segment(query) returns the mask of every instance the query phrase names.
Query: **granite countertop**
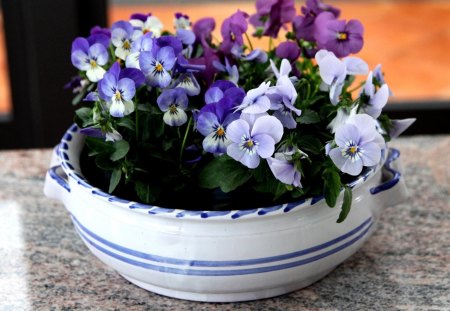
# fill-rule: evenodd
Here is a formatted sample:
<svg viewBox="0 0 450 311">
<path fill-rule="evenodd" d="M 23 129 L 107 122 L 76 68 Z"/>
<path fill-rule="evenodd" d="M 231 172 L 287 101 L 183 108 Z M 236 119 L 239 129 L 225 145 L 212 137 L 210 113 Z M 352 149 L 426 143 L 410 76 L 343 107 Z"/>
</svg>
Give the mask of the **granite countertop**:
<svg viewBox="0 0 450 311">
<path fill-rule="evenodd" d="M 68 213 L 60 203 L 43 196 L 44 176 L 50 160 L 51 150 L 0 151 L 0 310 L 68 310 L 72 309 L 95 310 L 292 310 L 450 310 L 450 136 L 415 136 L 398 139 L 390 144 L 400 150 L 406 183 L 410 191 L 410 198 L 401 204 L 384 210 L 378 227 L 374 234 L 359 251 L 326 277 L 307 288 L 275 298 L 251 302 L 220 304 L 191 302 L 164 297 L 146 291 L 131 284 L 91 255 L 75 232 Z"/>
</svg>

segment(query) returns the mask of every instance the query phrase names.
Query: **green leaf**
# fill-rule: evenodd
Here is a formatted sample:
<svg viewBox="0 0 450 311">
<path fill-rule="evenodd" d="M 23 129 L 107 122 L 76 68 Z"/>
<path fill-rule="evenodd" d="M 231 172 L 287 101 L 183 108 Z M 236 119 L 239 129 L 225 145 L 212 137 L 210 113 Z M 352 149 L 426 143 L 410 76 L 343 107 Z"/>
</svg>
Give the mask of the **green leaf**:
<svg viewBox="0 0 450 311">
<path fill-rule="evenodd" d="M 141 181 L 137 181 L 135 184 L 135 189 L 136 193 L 140 200 L 144 203 L 152 203 L 156 200 L 159 195 L 161 191 L 161 188 L 152 186 L 147 183 L 145 183 Z"/>
<path fill-rule="evenodd" d="M 302 124 L 314 124 L 320 122 L 320 118 L 318 113 L 314 111 L 310 110 L 303 110 L 300 116 L 296 119 L 297 121 L 298 122 Z"/>
<path fill-rule="evenodd" d="M 85 91 L 82 91 L 76 95 L 73 99 L 72 101 L 72 105 L 74 105 L 74 106 L 80 103 L 84 97 L 85 97 L 86 93 Z"/>
<path fill-rule="evenodd" d="M 324 191 L 323 189 L 325 199 L 329 207 L 334 207 L 336 204 L 337 199 L 340 193 L 342 187 L 339 173 L 334 169 L 330 167 L 325 169 L 322 177 L 324 181 Z"/>
<path fill-rule="evenodd" d="M 203 188 L 213 189 L 214 188 L 220 187 L 223 192 L 229 192 L 244 184 L 246 182 L 252 177 L 252 171 L 245 167 L 233 159 L 225 155 L 223 155 L 214 159 L 205 166 L 199 175 L 199 186 Z"/>
<path fill-rule="evenodd" d="M 104 153 L 109 153 L 113 152 L 114 148 L 113 144 L 112 142 L 108 142 L 101 138 L 87 137 L 86 138 L 85 143 L 89 150 L 88 156 L 92 156 Z"/>
<path fill-rule="evenodd" d="M 345 185 L 343 203 L 341 208 L 341 212 L 337 221 L 337 223 L 340 223 L 344 221 L 349 213 L 351 208 L 352 200 L 352 191 L 350 187 L 346 186 Z"/>
<path fill-rule="evenodd" d="M 122 140 L 114 142 L 114 152 L 110 155 L 110 159 L 113 161 L 116 161 L 121 159 L 126 156 L 130 148 L 129 144 L 128 142 L 124 140 Z"/>
<path fill-rule="evenodd" d="M 136 126 L 134 121 L 129 118 L 125 117 L 123 118 L 122 118 L 117 121 L 117 125 L 128 129 L 134 132 L 136 130 Z"/>
<path fill-rule="evenodd" d="M 111 193 L 115 190 L 121 180 L 122 172 L 121 168 L 117 168 L 115 169 L 114 169 L 111 175 L 110 180 L 109 188 L 108 192 Z"/>
<path fill-rule="evenodd" d="M 92 118 L 92 109 L 87 107 L 82 107 L 84 108 L 80 108 L 75 111 L 76 117 L 81 121 L 81 125 L 82 127 L 86 127 L 91 125 L 95 123 L 94 122 Z"/>
<path fill-rule="evenodd" d="M 117 163 L 112 162 L 108 153 L 101 153 L 103 154 L 98 154 L 95 159 L 95 162 L 98 167 L 103 170 L 110 171 L 114 170 L 117 166 Z"/>
<path fill-rule="evenodd" d="M 298 145 L 301 150 L 315 154 L 321 154 L 322 152 L 323 145 L 321 141 L 316 136 L 310 135 L 300 135 L 298 139 Z"/>
</svg>

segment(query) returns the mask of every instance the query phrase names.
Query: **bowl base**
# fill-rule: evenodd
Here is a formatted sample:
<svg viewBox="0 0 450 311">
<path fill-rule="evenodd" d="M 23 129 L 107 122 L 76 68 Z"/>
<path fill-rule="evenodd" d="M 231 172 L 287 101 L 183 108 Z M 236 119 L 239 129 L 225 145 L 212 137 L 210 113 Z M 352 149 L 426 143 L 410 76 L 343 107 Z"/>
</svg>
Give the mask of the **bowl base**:
<svg viewBox="0 0 450 311">
<path fill-rule="evenodd" d="M 157 286 L 147 283 L 138 280 L 123 274 L 119 274 L 132 283 L 144 289 L 161 295 L 179 299 L 204 302 L 233 302 L 248 301 L 269 298 L 285 294 L 304 288 L 321 279 L 331 272 L 335 267 L 316 275 L 312 278 L 291 284 L 287 284 L 279 287 L 246 292 L 216 293 L 189 292 L 176 290 Z"/>
</svg>

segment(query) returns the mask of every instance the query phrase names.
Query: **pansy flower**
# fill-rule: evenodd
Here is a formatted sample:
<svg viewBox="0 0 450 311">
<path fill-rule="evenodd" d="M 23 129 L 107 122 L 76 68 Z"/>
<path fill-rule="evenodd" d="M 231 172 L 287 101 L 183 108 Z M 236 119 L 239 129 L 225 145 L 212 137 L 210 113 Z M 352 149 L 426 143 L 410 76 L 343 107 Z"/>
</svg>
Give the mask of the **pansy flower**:
<svg viewBox="0 0 450 311">
<path fill-rule="evenodd" d="M 158 107 L 164 112 L 163 120 L 167 125 L 172 126 L 180 126 L 184 124 L 187 120 L 187 115 L 185 110 L 188 106 L 188 98 L 186 92 L 183 88 L 177 88 L 173 89 L 167 89 L 163 91 L 157 100 Z"/>
<path fill-rule="evenodd" d="M 257 13 L 250 17 L 250 21 L 257 29 L 260 28 L 263 35 L 268 36 L 275 38 L 278 36 L 279 31 L 283 25 L 292 21 L 295 15 L 295 0 L 257 0 L 256 5 Z"/>
<path fill-rule="evenodd" d="M 136 90 L 135 82 L 131 78 L 125 77 L 120 77 L 120 65 L 116 62 L 98 83 L 98 92 L 101 99 L 105 100 L 109 108 L 110 115 L 114 117 L 123 117 L 133 112 L 134 110 L 134 104 L 132 100 L 135 94 Z"/>
<path fill-rule="evenodd" d="M 144 20 L 141 15 L 140 18 L 136 18 L 139 16 L 135 16 L 130 19 L 130 23 L 141 35 L 151 32 L 152 36 L 157 38 L 157 37 L 161 36 L 162 28 L 163 30 L 163 25 L 161 21 L 155 16 L 150 15 L 149 13 Z"/>
<path fill-rule="evenodd" d="M 227 148 L 227 154 L 235 160 L 252 169 L 258 167 L 261 158 L 266 159 L 273 155 L 275 148 L 275 144 L 279 142 L 283 135 L 283 127 L 280 121 L 276 118 L 265 113 L 257 115 L 253 114 L 248 114 L 242 113 L 240 118 L 230 123 L 227 128 L 228 138 L 232 141 Z"/>
<path fill-rule="evenodd" d="M 239 10 L 238 11 L 223 21 L 221 29 L 221 34 L 223 38 L 223 41 L 220 47 L 220 51 L 228 55 L 235 46 L 240 47 L 244 44 L 243 35 L 247 30 L 248 26 L 247 17 L 248 19 L 248 14 Z"/>
<path fill-rule="evenodd" d="M 200 43 L 202 45 L 203 49 L 210 49 L 210 46 L 212 38 L 212 32 L 215 28 L 215 20 L 212 18 L 202 18 L 197 21 L 193 26 L 193 30 L 195 34 L 196 38 L 196 41 Z"/>
<path fill-rule="evenodd" d="M 116 48 L 115 51 L 115 56 L 125 61 L 127 57 L 131 52 L 133 42 L 137 40 L 142 34 L 140 31 L 134 29 L 132 25 L 128 22 L 124 21 L 118 21 L 112 25 L 111 41 Z"/>
<path fill-rule="evenodd" d="M 71 59 L 73 65 L 77 68 L 82 71 L 86 71 L 86 75 L 88 79 L 92 82 L 96 82 L 103 78 L 106 71 L 100 66 L 104 66 L 108 61 L 109 56 L 107 51 L 103 45 L 99 43 L 96 43 L 90 46 L 87 39 L 81 37 L 74 40 L 72 44 Z"/>
<path fill-rule="evenodd" d="M 168 72 L 174 67 L 176 60 L 175 54 L 173 48 L 169 46 L 165 46 L 161 48 L 154 48 L 151 52 L 147 51 L 141 52 L 139 59 L 140 68 L 146 77 L 149 84 L 151 86 L 163 88 L 167 87 L 171 81 L 171 74 Z"/>
<path fill-rule="evenodd" d="M 148 33 L 140 37 L 135 41 L 134 41 L 132 45 L 131 52 L 126 58 L 126 67 L 129 68 L 133 68 L 140 69 L 139 62 L 139 57 L 142 51 L 151 51 L 153 47 L 153 41 L 152 37 L 150 33 Z"/>
<path fill-rule="evenodd" d="M 383 108 L 387 103 L 389 95 L 389 89 L 387 84 L 383 84 L 376 92 L 375 90 L 375 86 L 373 83 L 373 75 L 372 70 L 369 74 L 364 87 L 361 94 L 363 101 L 362 110 L 366 113 L 374 118 L 378 118 L 380 115 Z"/>
<path fill-rule="evenodd" d="M 334 52 L 337 57 L 345 57 L 352 53 L 357 53 L 362 49 L 364 41 L 363 40 L 364 27 L 359 21 L 353 19 L 347 22 L 344 20 L 337 20 L 333 14 L 329 12 L 323 12 L 315 20 L 315 38 L 319 48 L 328 50 Z"/>
<path fill-rule="evenodd" d="M 295 164 L 292 160 L 292 152 L 282 153 L 278 152 L 272 157 L 267 158 L 267 163 L 275 178 L 285 184 L 294 186 L 295 187 L 302 187 L 300 180 L 301 178 L 301 172 L 297 168 Z"/>
<path fill-rule="evenodd" d="M 292 82 L 287 75 L 282 75 L 277 81 L 276 86 L 272 87 L 267 91 L 267 95 L 271 102 L 271 110 L 276 110 L 273 114 L 276 118 L 280 120 L 284 127 L 291 129 L 296 128 L 297 124 L 296 120 L 294 118 L 293 113 L 297 116 L 301 116 L 301 110 L 297 109 L 294 105 L 297 98 L 297 92 Z"/>
<path fill-rule="evenodd" d="M 228 76 L 228 80 L 232 82 L 237 85 L 237 84 L 239 80 L 239 73 L 238 69 L 236 65 L 231 66 L 228 60 L 228 58 L 225 58 L 225 65 L 221 64 L 220 62 L 216 61 L 213 62 L 213 66 L 219 71 L 221 72 L 225 72 Z"/>
<path fill-rule="evenodd" d="M 269 89 L 270 85 L 270 81 L 261 83 L 258 88 L 249 90 L 240 105 L 236 107 L 236 110 L 239 110 L 247 114 L 258 114 L 266 112 L 271 108 L 271 102 L 269 98 L 266 93 Z"/>
<path fill-rule="evenodd" d="M 197 130 L 205 137 L 202 144 L 205 151 L 215 154 L 222 154 L 226 152 L 227 147 L 231 142 L 227 136 L 227 126 L 233 121 L 238 119 L 240 114 L 233 111 L 234 106 L 233 99 L 228 97 L 217 87 L 212 87 L 205 93 L 205 100 L 206 104 L 200 111 L 197 118 Z"/>
<path fill-rule="evenodd" d="M 345 124 L 337 128 L 335 135 L 335 142 L 337 146 L 331 149 L 328 154 L 336 166 L 343 172 L 353 176 L 360 174 L 364 166 L 374 166 L 378 164 L 381 158 L 381 150 L 384 149 L 384 139 L 376 129 L 376 121 L 371 117 L 365 114 L 356 114 L 348 119 Z"/>
</svg>

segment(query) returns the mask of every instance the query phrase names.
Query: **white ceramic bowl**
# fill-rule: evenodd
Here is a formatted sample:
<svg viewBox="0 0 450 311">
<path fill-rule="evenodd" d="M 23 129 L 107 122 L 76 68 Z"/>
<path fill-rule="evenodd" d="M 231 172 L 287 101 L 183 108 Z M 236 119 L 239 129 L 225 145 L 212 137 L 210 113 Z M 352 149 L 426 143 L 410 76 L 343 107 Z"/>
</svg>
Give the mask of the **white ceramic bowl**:
<svg viewBox="0 0 450 311">
<path fill-rule="evenodd" d="M 353 190 L 353 206 L 347 218 L 341 225 L 336 222 L 341 208 L 329 208 L 322 198 L 314 198 L 299 202 L 249 210 L 213 211 L 196 211 L 169 209 L 132 202 L 115 197 L 92 186 L 83 177 L 79 163 L 79 156 L 84 143 L 83 135 L 79 134 L 77 126 L 73 125 L 66 133 L 58 146 L 46 177 L 44 191 L 47 196 L 62 201 L 70 213 L 77 232 L 94 255 L 134 284 L 146 289 L 163 295 L 190 300 L 222 302 L 252 300 L 280 295 L 306 286 L 322 278 L 361 247 L 373 231 L 383 206 L 397 203 L 407 197 L 403 180 L 396 167 L 399 154 L 395 149 L 390 151 L 385 164 L 372 169 L 351 183 Z M 336 205 L 341 205 L 342 195 Z"/>
</svg>

